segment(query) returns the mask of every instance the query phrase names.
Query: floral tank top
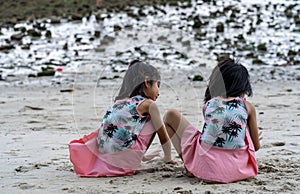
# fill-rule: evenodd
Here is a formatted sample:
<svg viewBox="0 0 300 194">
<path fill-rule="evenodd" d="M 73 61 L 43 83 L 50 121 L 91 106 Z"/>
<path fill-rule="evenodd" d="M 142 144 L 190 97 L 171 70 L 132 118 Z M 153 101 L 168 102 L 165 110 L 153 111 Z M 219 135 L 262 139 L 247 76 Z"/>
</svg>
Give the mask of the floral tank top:
<svg viewBox="0 0 300 194">
<path fill-rule="evenodd" d="M 228 101 L 224 101 L 218 98 L 213 98 L 207 102 L 205 111 L 204 116 L 205 121 L 202 134 L 201 135 L 200 140 L 210 145 L 223 148 L 239 148 L 245 146 L 245 138 L 247 123 L 248 113 L 244 101 L 242 97 L 236 97 L 235 99 Z"/>
<path fill-rule="evenodd" d="M 118 101 L 109 108 L 104 116 L 98 135 L 97 139 L 99 151 L 103 153 L 112 153 L 121 151 L 126 149 L 130 147 L 134 142 L 141 131 L 148 118 L 147 116 L 142 116 L 137 112 L 137 108 L 146 98 L 140 96 L 136 96 L 125 100 Z"/>
</svg>

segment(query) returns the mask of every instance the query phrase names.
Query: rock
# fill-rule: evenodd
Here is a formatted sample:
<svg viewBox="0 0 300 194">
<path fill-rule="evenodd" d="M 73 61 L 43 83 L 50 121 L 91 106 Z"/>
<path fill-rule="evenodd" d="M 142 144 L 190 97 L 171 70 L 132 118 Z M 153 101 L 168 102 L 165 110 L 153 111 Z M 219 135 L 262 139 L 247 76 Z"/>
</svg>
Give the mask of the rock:
<svg viewBox="0 0 300 194">
<path fill-rule="evenodd" d="M 37 31 L 33 29 L 31 29 L 27 31 L 27 33 L 29 36 L 36 37 L 41 37 L 41 32 Z"/>
<path fill-rule="evenodd" d="M 105 52 L 106 49 L 102 47 L 96 47 L 95 50 L 95 52 Z"/>
<path fill-rule="evenodd" d="M 296 25 L 300 25 L 300 19 L 299 15 L 295 16 L 294 17 L 294 21 Z"/>
<path fill-rule="evenodd" d="M 252 63 L 258 65 L 265 65 L 265 64 L 262 60 L 258 59 L 253 59 Z"/>
<path fill-rule="evenodd" d="M 202 75 L 196 74 L 198 75 L 194 75 L 187 78 L 190 79 L 193 81 L 203 81 L 204 79 Z"/>
<path fill-rule="evenodd" d="M 50 23 L 53 24 L 60 24 L 61 23 L 61 19 L 58 17 L 51 17 L 50 19 Z"/>
<path fill-rule="evenodd" d="M 68 50 L 68 43 L 66 42 L 63 47 L 64 50 Z"/>
<path fill-rule="evenodd" d="M 158 37 L 157 40 L 160 41 L 166 41 L 168 38 L 166 36 L 162 35 Z"/>
<path fill-rule="evenodd" d="M 101 43 L 103 45 L 108 45 L 109 43 L 114 41 L 116 39 L 114 37 L 106 35 L 102 40 Z"/>
<path fill-rule="evenodd" d="M 255 56 L 253 52 L 250 52 L 245 55 L 247 58 L 254 58 Z"/>
<path fill-rule="evenodd" d="M 73 13 L 71 16 L 71 20 L 76 20 L 74 21 L 78 20 L 82 20 L 83 16 L 82 14 L 77 13 Z"/>
<path fill-rule="evenodd" d="M 25 50 L 29 50 L 31 45 L 31 43 L 27 43 L 29 44 L 25 44 L 20 47 Z"/>
<path fill-rule="evenodd" d="M 291 57 L 299 56 L 300 55 L 300 51 L 298 49 L 298 53 L 297 51 L 289 50 L 288 52 L 288 56 Z"/>
<path fill-rule="evenodd" d="M 180 56 L 178 57 L 181 59 L 188 59 L 188 55 L 185 53 L 181 53 L 183 52 L 176 51 L 175 54 Z"/>
<path fill-rule="evenodd" d="M 219 32 L 224 32 L 224 24 L 220 22 L 219 22 L 216 27 L 216 31 Z"/>
<path fill-rule="evenodd" d="M 17 31 L 22 31 L 20 32 L 24 33 L 26 32 L 26 28 L 24 27 L 14 27 L 14 30 Z"/>
<path fill-rule="evenodd" d="M 122 28 L 122 27 L 118 25 L 114 25 L 114 31 L 116 32 L 121 30 Z"/>
<path fill-rule="evenodd" d="M 11 35 L 10 39 L 11 37 L 11 40 L 17 41 L 21 41 L 24 36 L 24 34 L 22 33 L 19 33 Z"/>
<path fill-rule="evenodd" d="M 255 28 L 251 26 L 247 33 L 249 35 L 256 31 L 256 28 Z"/>
<path fill-rule="evenodd" d="M 257 47 L 258 50 L 261 51 L 267 51 L 267 48 L 265 43 L 261 43 L 263 44 L 259 44 Z"/>
<path fill-rule="evenodd" d="M 38 22 L 34 24 L 33 23 L 33 27 L 39 30 L 44 31 L 47 29 L 45 25 L 46 24 L 43 24 Z"/>
<path fill-rule="evenodd" d="M 205 40 L 206 38 L 207 32 L 205 31 L 203 32 L 196 32 L 195 37 L 195 39 L 200 40 Z"/>
<path fill-rule="evenodd" d="M 100 37 L 101 33 L 101 32 L 97 30 L 94 32 L 94 36 L 98 38 Z"/>
<path fill-rule="evenodd" d="M 182 187 L 175 187 L 173 190 L 175 191 L 183 189 Z"/>
<path fill-rule="evenodd" d="M 245 42 L 245 38 L 244 38 L 243 34 L 240 34 L 235 37 L 240 41 L 241 41 Z"/>
<path fill-rule="evenodd" d="M 16 46 L 10 44 L 8 45 L 1 45 L 0 47 L 0 51 L 6 52 L 7 51 L 11 49 L 14 49 L 15 47 Z"/>
<path fill-rule="evenodd" d="M 182 46 L 189 47 L 191 46 L 191 44 L 190 40 L 186 40 L 181 42 L 182 44 Z"/>
<path fill-rule="evenodd" d="M 45 34 L 46 39 L 47 38 L 51 38 L 52 36 L 52 34 L 50 30 L 47 30 Z"/>
<path fill-rule="evenodd" d="M 48 66 L 46 67 L 42 67 L 42 71 L 40 73 L 39 71 L 37 75 L 38 77 L 45 76 L 54 76 L 55 72 L 54 68 Z"/>
<path fill-rule="evenodd" d="M 6 24 L 11 25 L 16 25 L 18 21 L 17 18 L 14 17 L 14 18 L 9 19 L 6 23 Z"/>
<path fill-rule="evenodd" d="M 84 38 L 80 37 L 75 37 L 75 42 L 82 42 L 80 41 Z"/>
<path fill-rule="evenodd" d="M 141 17 L 143 17 L 148 16 L 144 13 L 143 9 L 139 9 L 138 11 L 138 15 Z"/>
<path fill-rule="evenodd" d="M 199 28 L 203 25 L 205 24 L 201 21 L 200 16 L 199 17 L 198 15 L 193 18 L 194 23 L 192 27 L 195 28 Z"/>
</svg>

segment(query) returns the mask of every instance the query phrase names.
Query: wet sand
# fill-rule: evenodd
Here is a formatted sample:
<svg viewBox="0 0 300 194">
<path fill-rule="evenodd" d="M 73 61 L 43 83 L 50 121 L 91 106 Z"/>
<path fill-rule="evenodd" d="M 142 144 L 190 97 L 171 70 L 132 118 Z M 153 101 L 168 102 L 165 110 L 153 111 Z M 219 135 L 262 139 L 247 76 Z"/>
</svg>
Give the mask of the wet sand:
<svg viewBox="0 0 300 194">
<path fill-rule="evenodd" d="M 183 173 L 183 165 L 173 150 L 173 157 L 178 160 L 178 165 L 166 165 L 162 163 L 160 157 L 141 165 L 141 169 L 136 175 L 127 177 L 97 178 L 84 178 L 76 177 L 69 159 L 68 142 L 91 132 L 99 126 L 106 107 L 110 105 L 121 80 L 103 80 L 97 85 L 94 79 L 85 74 L 72 85 L 65 85 L 43 86 L 38 84 L 34 85 L 21 85 L 17 86 L 2 84 L 0 98 L 1 135 L 0 182 L 1 193 L 298 193 L 300 189 L 299 161 L 300 157 L 299 145 L 300 139 L 300 107 L 299 102 L 300 92 L 300 86 L 297 81 L 288 81 L 282 82 L 276 81 L 253 83 L 254 96 L 248 99 L 257 107 L 258 124 L 263 133 L 262 148 L 256 153 L 259 166 L 259 173 L 257 177 L 230 184 L 208 184 L 196 178 L 188 178 Z M 176 71 L 172 72 L 162 72 L 163 78 L 160 97 L 158 101 L 162 113 L 171 108 L 177 108 L 195 125 L 201 128 L 203 123 L 201 110 L 202 104 L 202 98 L 206 82 L 193 82 L 188 80 L 184 72 Z M 149 151 L 160 148 L 156 138 Z M 75 90 L 72 94 L 61 90 L 70 88 Z"/>
</svg>

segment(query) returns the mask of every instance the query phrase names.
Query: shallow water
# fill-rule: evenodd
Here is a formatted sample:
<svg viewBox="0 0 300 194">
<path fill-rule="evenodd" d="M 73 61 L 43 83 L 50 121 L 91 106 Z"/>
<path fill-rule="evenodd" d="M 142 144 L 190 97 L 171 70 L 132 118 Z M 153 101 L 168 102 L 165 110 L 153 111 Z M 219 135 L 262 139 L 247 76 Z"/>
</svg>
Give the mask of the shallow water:
<svg viewBox="0 0 300 194">
<path fill-rule="evenodd" d="M 162 70 L 178 69 L 189 70 L 201 74 L 202 68 L 210 68 L 215 65 L 218 56 L 227 55 L 237 58 L 250 69 L 256 80 L 268 80 L 277 79 L 292 80 L 300 78 L 300 24 L 296 20 L 300 12 L 300 6 L 298 1 L 245 1 L 216 1 L 216 3 L 205 3 L 201 1 L 192 1 L 192 7 L 181 4 L 176 7 L 145 7 L 142 11 L 147 16 L 135 17 L 130 16 L 139 12 L 138 8 L 133 7 L 126 13 L 111 13 L 99 12 L 78 22 L 62 20 L 60 24 L 51 24 L 50 19 L 17 24 L 14 28 L 1 28 L 0 39 L 0 46 L 7 45 L 12 45 L 16 48 L 0 52 L 0 70 L 1 78 L 9 82 L 28 80 L 28 74 L 34 76 L 44 67 L 49 66 L 54 68 L 63 67 L 63 74 L 96 72 L 109 77 L 125 70 L 127 62 L 134 58 L 146 59 Z M 36 29 L 36 23 L 45 28 L 53 34 L 51 38 L 45 38 L 46 30 L 41 30 L 42 37 L 36 38 L 26 35 L 19 41 L 10 40 L 12 35 L 20 32 L 19 28 Z M 203 24 L 199 28 L 193 28 L 194 22 L 193 18 L 198 16 Z M 216 32 L 216 26 L 221 23 L 224 27 L 224 32 Z M 266 52 L 257 48 L 261 43 L 265 45 Z M 290 9 L 286 8 L 291 5 L 295 5 Z M 288 17 L 286 13 L 291 13 Z M 260 61 L 257 65 L 255 61 Z M 253 32 L 249 33 L 251 28 Z"/>
</svg>

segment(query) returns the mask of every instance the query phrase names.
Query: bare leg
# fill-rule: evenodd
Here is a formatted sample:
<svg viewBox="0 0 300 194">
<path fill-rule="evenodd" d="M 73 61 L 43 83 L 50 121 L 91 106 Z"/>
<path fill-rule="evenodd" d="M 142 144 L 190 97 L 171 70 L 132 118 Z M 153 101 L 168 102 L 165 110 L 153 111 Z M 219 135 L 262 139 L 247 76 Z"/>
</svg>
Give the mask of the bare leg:
<svg viewBox="0 0 300 194">
<path fill-rule="evenodd" d="M 168 134 L 171 140 L 173 145 L 182 160 L 182 156 L 181 141 L 183 131 L 190 125 L 190 124 L 183 115 L 179 114 L 181 113 L 174 109 L 171 109 L 165 114 L 164 121 Z M 186 169 L 186 175 L 189 177 L 194 177 L 194 175 Z"/>
<path fill-rule="evenodd" d="M 184 128 L 185 130 L 190 124 L 182 114 L 178 111 L 174 109 L 172 109 L 168 111 L 167 112 L 164 117 L 164 122 L 169 136 L 171 140 L 174 147 L 181 158 L 182 158 L 181 149 L 181 139 Z"/>
</svg>

